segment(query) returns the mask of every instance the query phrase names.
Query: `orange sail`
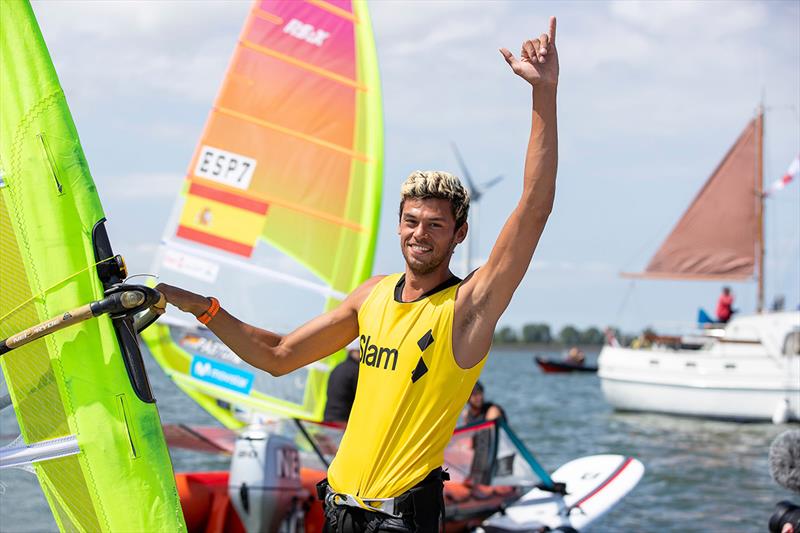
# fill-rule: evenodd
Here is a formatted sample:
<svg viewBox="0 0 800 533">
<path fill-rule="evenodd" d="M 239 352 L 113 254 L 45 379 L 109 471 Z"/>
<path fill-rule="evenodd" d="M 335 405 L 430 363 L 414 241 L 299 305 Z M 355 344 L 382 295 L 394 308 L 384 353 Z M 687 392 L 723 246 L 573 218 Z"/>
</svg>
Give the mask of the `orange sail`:
<svg viewBox="0 0 800 533">
<path fill-rule="evenodd" d="M 759 166 L 761 141 L 763 134 L 763 114 L 759 114 L 746 127 L 647 266 L 644 273 L 630 277 L 711 280 L 742 280 L 751 278 L 756 271 L 760 239 L 761 191 Z"/>
<path fill-rule="evenodd" d="M 333 308 L 372 272 L 382 188 L 383 130 L 377 59 L 369 16 L 364 0 L 259 0 L 255 1 L 243 28 L 226 75 L 192 159 L 173 218 L 166 231 L 155 265 L 165 280 L 198 293 L 217 296 L 224 308 L 247 322 L 281 334 L 293 330 L 313 316 Z M 224 424 L 236 428 L 253 412 L 317 420 L 323 416 L 328 374 L 344 356 L 343 351 L 277 379 L 243 362 L 208 331 L 177 322 L 184 317 L 167 315 L 170 327 L 152 327 L 143 335 L 157 361 L 182 389 Z"/>
</svg>

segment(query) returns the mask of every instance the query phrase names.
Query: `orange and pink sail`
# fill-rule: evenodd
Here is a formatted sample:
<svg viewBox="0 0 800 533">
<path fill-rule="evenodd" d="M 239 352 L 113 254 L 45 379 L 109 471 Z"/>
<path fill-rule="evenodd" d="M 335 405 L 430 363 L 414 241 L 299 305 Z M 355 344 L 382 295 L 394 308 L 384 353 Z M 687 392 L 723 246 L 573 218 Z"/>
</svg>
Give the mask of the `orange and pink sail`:
<svg viewBox="0 0 800 533">
<path fill-rule="evenodd" d="M 256 4 L 247 19 L 224 82 L 189 168 L 187 197 L 176 233 L 177 237 L 248 258 L 259 241 L 263 239 L 304 264 L 322 278 L 335 283 L 343 293 L 353 288 L 351 280 L 337 279 L 341 264 L 329 261 L 344 249 L 358 250 L 358 242 L 370 241 L 376 229 L 382 158 L 380 99 L 376 62 L 365 10 L 358 3 L 347 1 L 325 2 L 263 1 Z"/>
<path fill-rule="evenodd" d="M 181 196 L 157 257 L 157 270 L 164 270 L 163 280 L 203 294 L 216 294 L 224 307 L 246 321 L 276 332 L 286 332 L 320 312 L 333 308 L 372 272 L 382 188 L 383 134 L 380 87 L 374 39 L 365 3 L 359 0 L 264 0 L 256 2 L 248 15 L 223 82 L 189 166 Z M 155 358 L 182 389 L 228 427 L 240 425 L 242 410 L 320 420 L 324 408 L 327 375 L 344 354 L 340 353 L 282 378 L 274 378 L 242 362 L 207 331 L 198 332 L 179 324 L 180 316 L 167 328 L 153 328 L 144 335 Z"/>
</svg>

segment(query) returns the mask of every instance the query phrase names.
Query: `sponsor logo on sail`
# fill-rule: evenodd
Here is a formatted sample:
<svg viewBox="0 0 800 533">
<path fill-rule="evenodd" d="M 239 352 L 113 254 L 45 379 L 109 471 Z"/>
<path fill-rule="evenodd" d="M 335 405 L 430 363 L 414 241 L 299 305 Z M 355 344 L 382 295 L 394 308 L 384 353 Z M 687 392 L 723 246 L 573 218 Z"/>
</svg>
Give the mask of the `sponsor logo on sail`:
<svg viewBox="0 0 800 533">
<path fill-rule="evenodd" d="M 166 248 L 163 259 L 162 264 L 167 269 L 181 273 L 206 282 L 213 283 L 217 278 L 219 271 L 219 265 L 210 261 L 182 252 Z"/>
<path fill-rule="evenodd" d="M 318 29 L 311 25 L 303 22 L 293 17 L 283 28 L 283 32 L 296 38 L 318 47 L 321 47 L 324 42 L 330 35 L 330 33 L 322 29 Z"/>
<path fill-rule="evenodd" d="M 195 354 L 220 359 L 224 361 L 232 363 L 235 365 L 241 365 L 241 360 L 234 354 L 232 350 L 220 342 L 212 339 L 191 334 L 188 334 L 179 340 L 179 345 L 187 350 Z"/>
<path fill-rule="evenodd" d="M 229 366 L 214 360 L 205 358 L 201 356 L 195 356 L 192 361 L 191 366 L 191 375 L 199 380 L 236 391 L 241 393 L 248 394 L 252 387 L 254 375 L 249 372 Z"/>
</svg>

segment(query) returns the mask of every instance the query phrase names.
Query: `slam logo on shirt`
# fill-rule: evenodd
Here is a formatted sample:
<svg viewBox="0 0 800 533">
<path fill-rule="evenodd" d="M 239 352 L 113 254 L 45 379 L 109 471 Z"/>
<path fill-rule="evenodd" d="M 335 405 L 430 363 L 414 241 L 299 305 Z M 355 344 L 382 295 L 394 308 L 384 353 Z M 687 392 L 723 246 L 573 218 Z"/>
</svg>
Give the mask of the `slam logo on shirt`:
<svg viewBox="0 0 800 533">
<path fill-rule="evenodd" d="M 380 346 L 373 344 L 371 336 L 367 335 L 360 335 L 360 363 L 369 366 L 394 371 L 396 368 L 399 352 L 397 348 L 389 348 Z M 411 375 L 412 383 L 415 383 L 429 371 L 424 359 L 423 355 L 421 355 L 417 364 Z M 417 342 L 418 347 L 423 354 L 427 348 L 433 344 L 434 340 L 432 330 L 428 330 Z"/>
<path fill-rule="evenodd" d="M 370 335 L 360 335 L 360 363 L 364 364 L 371 367 L 382 368 L 385 370 L 395 371 L 398 357 L 398 349 L 379 346 L 372 344 Z"/>
</svg>

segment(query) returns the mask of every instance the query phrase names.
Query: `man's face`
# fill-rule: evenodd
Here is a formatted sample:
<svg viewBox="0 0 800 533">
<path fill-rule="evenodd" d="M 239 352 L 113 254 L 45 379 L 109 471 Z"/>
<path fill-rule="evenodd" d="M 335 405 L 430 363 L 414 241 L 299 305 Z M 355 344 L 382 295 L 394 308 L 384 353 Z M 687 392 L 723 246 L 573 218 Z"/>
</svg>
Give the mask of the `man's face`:
<svg viewBox="0 0 800 533">
<path fill-rule="evenodd" d="M 402 253 L 410 270 L 416 275 L 423 275 L 433 272 L 443 264 L 449 265 L 449 260 L 456 245 L 465 239 L 467 228 L 465 223 L 457 231 L 449 200 L 436 198 L 422 199 L 413 198 L 405 201 L 400 219 L 399 232 Z"/>
</svg>

